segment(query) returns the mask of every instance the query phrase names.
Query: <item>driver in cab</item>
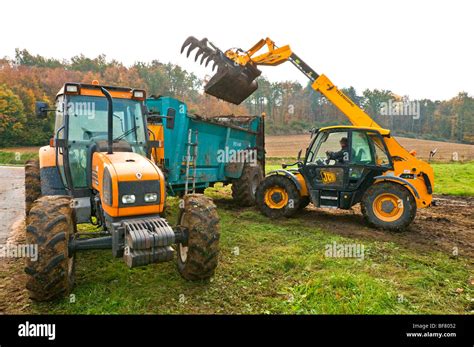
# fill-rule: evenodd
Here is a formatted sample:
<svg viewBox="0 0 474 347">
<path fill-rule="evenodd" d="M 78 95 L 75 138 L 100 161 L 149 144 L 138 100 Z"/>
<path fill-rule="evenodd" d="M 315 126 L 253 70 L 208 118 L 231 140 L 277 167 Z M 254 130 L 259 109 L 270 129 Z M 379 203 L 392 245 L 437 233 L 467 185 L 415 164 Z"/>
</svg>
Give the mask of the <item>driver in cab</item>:
<svg viewBox="0 0 474 347">
<path fill-rule="evenodd" d="M 345 163 L 349 161 L 349 150 L 348 141 L 347 137 L 342 137 L 340 141 L 341 150 L 337 151 L 338 152 L 327 151 L 326 154 L 329 160 L 334 160 L 338 163 L 344 164 Z"/>
</svg>

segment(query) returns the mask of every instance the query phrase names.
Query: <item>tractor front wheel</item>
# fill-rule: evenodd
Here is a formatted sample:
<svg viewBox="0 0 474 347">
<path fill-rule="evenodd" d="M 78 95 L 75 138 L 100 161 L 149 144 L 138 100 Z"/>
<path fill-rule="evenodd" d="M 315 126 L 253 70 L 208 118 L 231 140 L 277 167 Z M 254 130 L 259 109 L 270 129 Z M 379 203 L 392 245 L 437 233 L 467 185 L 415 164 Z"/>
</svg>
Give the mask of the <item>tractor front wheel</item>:
<svg viewBox="0 0 474 347">
<path fill-rule="evenodd" d="M 259 186 L 256 193 L 256 199 L 257 207 L 267 216 L 271 218 L 290 217 L 294 215 L 300 208 L 302 202 L 302 198 L 295 184 L 287 177 L 280 175 L 272 175 L 266 177 Z"/>
<path fill-rule="evenodd" d="M 39 301 L 50 300 L 61 295 L 67 295 L 74 285 L 75 261 L 75 255 L 69 252 L 69 242 L 76 230 L 74 211 L 71 207 L 71 199 L 66 196 L 44 196 L 35 201 L 27 218 L 26 235 L 27 245 L 37 245 L 37 259 L 28 258 L 25 271 L 28 276 L 26 287 L 32 299 Z"/>
<path fill-rule="evenodd" d="M 201 194 L 190 194 L 184 196 L 184 208 L 180 209 L 178 224 L 186 230 L 187 237 L 186 241 L 177 245 L 178 269 L 182 277 L 188 280 L 202 280 L 212 277 L 218 264 L 219 242 L 220 235 L 219 220 L 216 207 L 211 199 Z"/>
<path fill-rule="evenodd" d="M 395 231 L 401 231 L 407 227 L 415 218 L 417 209 L 416 202 L 412 194 L 404 187 L 396 183 L 385 182 L 375 184 L 369 187 L 362 198 L 361 205 L 362 214 L 369 225 L 379 228 Z"/>
</svg>

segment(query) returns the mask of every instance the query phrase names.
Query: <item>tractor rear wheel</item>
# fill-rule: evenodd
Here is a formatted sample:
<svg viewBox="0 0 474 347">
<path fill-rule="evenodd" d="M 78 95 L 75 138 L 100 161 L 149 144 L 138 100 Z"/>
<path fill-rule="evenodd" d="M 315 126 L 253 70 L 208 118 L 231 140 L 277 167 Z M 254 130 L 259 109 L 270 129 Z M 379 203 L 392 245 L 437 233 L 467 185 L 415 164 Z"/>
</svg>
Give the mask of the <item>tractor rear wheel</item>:
<svg viewBox="0 0 474 347">
<path fill-rule="evenodd" d="M 182 277 L 188 280 L 201 280 L 209 278 L 213 276 L 218 263 L 219 245 L 220 232 L 219 223 L 219 219 L 216 207 L 211 199 L 201 194 L 189 194 L 184 196 L 184 208 L 180 210 L 178 221 L 178 225 L 184 227 L 187 231 L 187 242 L 177 244 L 178 269 Z"/>
<path fill-rule="evenodd" d="M 257 188 L 263 179 L 263 172 L 260 165 L 250 165 L 249 163 L 245 163 L 242 173 L 241 177 L 238 179 L 233 181 L 232 186 L 232 196 L 235 201 L 239 203 L 240 206 L 253 206 L 256 202 L 255 197 Z"/>
<path fill-rule="evenodd" d="M 287 177 L 280 175 L 271 175 L 264 179 L 257 189 L 256 198 L 257 207 L 267 216 L 271 218 L 290 217 L 294 215 L 300 208 L 302 202 L 302 198 L 295 184 Z"/>
<path fill-rule="evenodd" d="M 415 218 L 417 209 L 416 202 L 412 194 L 404 187 L 396 183 L 385 182 L 375 184 L 369 187 L 362 198 L 361 205 L 362 214 L 369 225 L 379 228 L 395 231 L 401 231 L 407 227 Z"/>
<path fill-rule="evenodd" d="M 34 201 L 40 197 L 41 195 L 40 169 L 38 160 L 32 160 L 27 161 L 25 165 L 25 211 L 27 216 Z"/>
<path fill-rule="evenodd" d="M 26 235 L 26 243 L 32 245 L 37 245 L 37 260 L 28 258 L 25 271 L 28 276 L 26 287 L 32 299 L 39 301 L 50 300 L 61 295 L 67 295 L 73 287 L 75 270 L 75 255 L 69 252 L 69 242 L 76 230 L 74 211 L 71 207 L 71 198 L 66 196 L 44 196 L 35 201 L 27 218 Z"/>
</svg>

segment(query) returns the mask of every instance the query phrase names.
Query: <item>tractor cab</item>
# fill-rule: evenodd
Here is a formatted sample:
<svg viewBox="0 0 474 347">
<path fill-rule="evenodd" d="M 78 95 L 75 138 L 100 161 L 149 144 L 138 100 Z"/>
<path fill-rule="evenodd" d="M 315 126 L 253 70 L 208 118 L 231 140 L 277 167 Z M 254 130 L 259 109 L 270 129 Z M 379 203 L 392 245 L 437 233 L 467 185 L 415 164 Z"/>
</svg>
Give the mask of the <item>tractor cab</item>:
<svg viewBox="0 0 474 347">
<path fill-rule="evenodd" d="M 141 214 L 158 213 L 164 203 L 159 182 L 162 175 L 147 159 L 149 152 L 148 147 L 154 146 L 149 140 L 146 119 L 146 108 L 143 103 L 147 96 L 144 90 L 121 87 L 99 85 L 96 80 L 92 84 L 76 83 L 66 83 L 57 94 L 54 108 L 49 110 L 45 104 L 37 103 L 37 116 L 44 116 L 48 111 L 55 112 L 55 126 L 54 135 L 49 146 L 45 146 L 40 149 L 40 159 L 43 195 L 69 195 L 74 199 L 78 223 L 88 223 L 96 210 L 104 209 L 111 218 L 126 214 L 137 215 Z M 103 176 L 108 171 L 110 177 L 122 175 L 132 178 L 120 178 L 120 180 L 154 182 L 155 186 L 146 188 L 157 196 L 156 200 L 145 203 L 143 196 L 127 203 L 127 209 L 121 208 L 119 199 L 98 205 L 114 186 L 103 185 Z M 119 180 L 118 176 L 112 180 Z M 146 207 L 140 207 L 143 203 Z"/>
<path fill-rule="evenodd" d="M 365 186 L 371 183 L 375 177 L 388 170 L 393 169 L 393 165 L 381 133 L 388 135 L 388 130 L 364 128 L 347 126 L 322 128 L 317 132 L 306 152 L 305 160 L 300 170 L 306 181 L 309 193 L 315 205 L 323 207 L 349 208 L 361 198 L 357 192 L 363 192 Z"/>
<path fill-rule="evenodd" d="M 55 106 L 56 117 L 54 142 L 58 150 L 56 155 L 61 178 L 63 185 L 73 191 L 75 196 L 85 196 L 90 187 L 91 160 L 93 152 L 104 152 L 108 150 L 109 131 L 108 117 L 109 101 L 98 82 L 94 80 L 92 84 L 66 83 L 57 94 Z M 146 156 L 147 134 L 143 104 L 146 96 L 144 90 L 108 86 L 104 88 L 110 93 L 113 112 L 110 133 L 112 141 L 112 152 L 132 152 Z"/>
</svg>

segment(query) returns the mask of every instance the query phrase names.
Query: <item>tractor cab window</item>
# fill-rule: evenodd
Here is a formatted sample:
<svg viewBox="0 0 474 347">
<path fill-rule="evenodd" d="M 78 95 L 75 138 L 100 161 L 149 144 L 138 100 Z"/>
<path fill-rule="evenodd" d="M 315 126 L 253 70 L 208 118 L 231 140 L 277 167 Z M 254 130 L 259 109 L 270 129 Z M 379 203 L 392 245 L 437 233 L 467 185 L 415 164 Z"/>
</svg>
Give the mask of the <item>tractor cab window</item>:
<svg viewBox="0 0 474 347">
<path fill-rule="evenodd" d="M 69 129 L 69 141 L 94 141 L 107 139 L 107 119 L 108 111 L 106 98 L 102 97 L 80 96 L 73 96 L 68 99 Z M 113 99 L 113 138 L 127 141 L 131 146 L 145 146 L 145 132 L 142 111 L 140 102 L 128 99 Z"/>
<path fill-rule="evenodd" d="M 347 131 L 335 132 L 323 132 L 325 131 L 319 133 L 312 146 L 308 154 L 308 162 L 314 163 L 318 165 L 336 165 L 345 164 L 349 162 L 351 156 Z"/>
<path fill-rule="evenodd" d="M 351 159 L 351 164 L 368 165 L 373 165 L 374 163 L 368 136 L 365 132 L 359 131 L 352 131 L 352 142 L 351 147 L 354 154 Z"/>
<path fill-rule="evenodd" d="M 86 175 L 88 158 L 87 159 L 88 148 L 94 143 L 106 143 L 108 135 L 108 107 L 106 97 L 85 96 L 80 95 L 67 97 L 67 107 L 69 119 L 68 128 L 69 164 L 74 188 L 87 188 L 87 182 Z M 120 141 L 126 141 L 130 146 L 132 151 L 145 155 L 146 135 L 146 130 L 143 117 L 141 103 L 136 100 L 113 98 L 113 137 L 115 142 Z"/>
<path fill-rule="evenodd" d="M 56 110 L 55 125 L 55 139 L 64 139 L 64 96 L 60 95 L 56 100 L 55 106 Z M 57 162 L 58 167 L 61 178 L 63 182 L 66 182 L 66 178 L 64 169 L 63 160 L 62 149 L 60 149 L 58 153 Z"/>
<path fill-rule="evenodd" d="M 56 100 L 55 107 L 56 111 L 55 124 L 55 134 L 57 133 L 58 137 L 60 139 L 64 138 L 64 132 L 60 130 L 58 134 L 57 132 L 58 132 L 64 124 L 64 98 L 63 96 L 59 96 Z"/>
</svg>

